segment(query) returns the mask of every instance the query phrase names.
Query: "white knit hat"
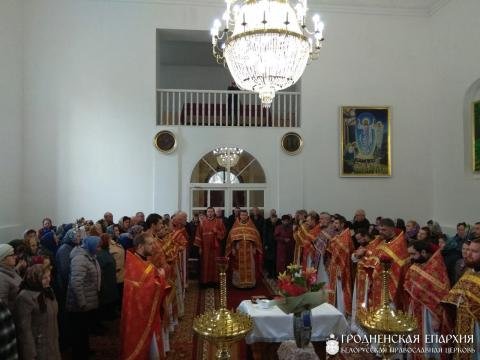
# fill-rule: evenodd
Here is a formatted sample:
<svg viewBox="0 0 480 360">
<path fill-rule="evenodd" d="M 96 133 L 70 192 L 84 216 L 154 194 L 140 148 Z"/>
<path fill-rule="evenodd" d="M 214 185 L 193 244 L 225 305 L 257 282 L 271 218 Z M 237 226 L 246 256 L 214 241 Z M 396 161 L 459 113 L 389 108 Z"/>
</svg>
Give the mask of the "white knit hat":
<svg viewBox="0 0 480 360">
<path fill-rule="evenodd" d="M 14 249 L 11 245 L 5 244 L 0 244 L 0 261 L 3 261 L 5 258 L 14 254 Z"/>
</svg>

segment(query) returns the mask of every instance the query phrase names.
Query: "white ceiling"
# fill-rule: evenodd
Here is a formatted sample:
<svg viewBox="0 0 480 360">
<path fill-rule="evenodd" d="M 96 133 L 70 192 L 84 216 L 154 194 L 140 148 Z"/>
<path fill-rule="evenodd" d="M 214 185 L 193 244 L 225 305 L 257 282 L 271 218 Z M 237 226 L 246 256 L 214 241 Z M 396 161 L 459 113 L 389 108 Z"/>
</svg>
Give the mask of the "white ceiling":
<svg viewBox="0 0 480 360">
<path fill-rule="evenodd" d="M 335 12 L 345 12 L 371 14 L 400 15 L 413 16 L 429 16 L 433 14 L 450 0 L 308 0 L 309 8 L 317 8 L 321 10 Z M 179 5 L 216 7 L 223 8 L 225 4 L 224 0 L 104 0 L 102 1 L 153 3 Z"/>
<path fill-rule="evenodd" d="M 311 4 L 328 5 L 351 6 L 383 7 L 390 8 L 400 8 L 398 7 L 421 9 L 430 8 L 434 6 L 438 3 L 443 2 L 440 0 L 310 0 L 309 3 Z"/>
<path fill-rule="evenodd" d="M 318 7 L 321 9 L 336 11 L 343 11 L 367 13 L 380 13 L 398 15 L 407 15 L 428 16 L 436 12 L 441 7 L 446 4 L 449 0 L 309 0 L 310 7 Z"/>
<path fill-rule="evenodd" d="M 307 5 L 311 8 L 315 8 L 335 12 L 370 13 L 390 15 L 430 16 L 450 0 L 309 0 Z M 175 41 L 206 42 L 210 41 L 209 31 L 200 31 L 172 29 L 162 29 L 158 31 L 158 39 L 161 41 Z M 224 0 L 173 0 L 173 3 L 180 4 L 193 4 L 203 6 L 224 6 Z M 148 0 L 160 3 L 172 3 L 172 0 Z M 113 1 L 143 2 L 147 0 L 109 0 Z"/>
</svg>

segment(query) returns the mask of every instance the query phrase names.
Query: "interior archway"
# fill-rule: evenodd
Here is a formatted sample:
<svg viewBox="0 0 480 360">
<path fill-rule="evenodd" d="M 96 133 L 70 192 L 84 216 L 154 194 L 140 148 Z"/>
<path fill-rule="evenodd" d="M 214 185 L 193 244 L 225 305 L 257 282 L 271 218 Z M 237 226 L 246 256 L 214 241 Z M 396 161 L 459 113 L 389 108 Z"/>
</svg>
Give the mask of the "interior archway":
<svg viewBox="0 0 480 360">
<path fill-rule="evenodd" d="M 207 207 L 211 206 L 224 211 L 224 216 L 229 216 L 234 207 L 249 210 L 257 206 L 263 213 L 265 204 L 265 198 L 266 178 L 263 168 L 257 159 L 251 154 L 244 150 L 239 156 L 238 162 L 229 169 L 219 164 L 213 150 L 201 157 L 193 169 L 190 180 L 190 211 L 192 215 L 205 211 Z"/>
</svg>

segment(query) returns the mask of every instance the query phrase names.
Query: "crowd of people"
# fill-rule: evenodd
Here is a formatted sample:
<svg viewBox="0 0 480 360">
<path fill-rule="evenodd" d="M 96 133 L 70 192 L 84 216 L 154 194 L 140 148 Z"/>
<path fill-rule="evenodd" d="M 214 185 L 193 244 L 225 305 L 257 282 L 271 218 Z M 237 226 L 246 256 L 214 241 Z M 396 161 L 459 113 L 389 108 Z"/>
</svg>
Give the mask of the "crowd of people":
<svg viewBox="0 0 480 360">
<path fill-rule="evenodd" d="M 89 345 L 89 335 L 105 332 L 104 322 L 121 317 L 121 359 L 142 358 L 163 359 L 170 350 L 170 339 L 183 315 L 188 285 L 189 259 L 198 264 L 200 286 L 207 287 L 218 286 L 216 263 L 218 257 L 230 258 L 231 284 L 239 288 L 254 288 L 261 275 L 274 278 L 292 263 L 316 270 L 317 282 L 325 284 L 329 301 L 351 320 L 353 332 L 361 331 L 357 321 L 357 313 L 378 306 L 381 300 L 381 271 L 386 262 L 390 270 L 389 292 L 392 306 L 415 316 L 421 332 L 431 334 L 452 333 L 474 335 L 480 328 L 480 221 L 471 228 L 464 222 L 458 223 L 456 235 L 450 237 L 443 233 L 439 224 L 433 221 L 421 226 L 415 221 L 377 217 L 371 224 L 363 210 L 357 210 L 351 222 L 339 214 L 300 210 L 292 215 L 286 214 L 280 217 L 273 209 L 266 220 L 257 207 L 250 212 L 236 207 L 228 219 L 220 209 L 209 208 L 204 212 L 196 213 L 188 223 L 186 213 L 179 211 L 172 215 L 149 214 L 146 218 L 142 212 L 119 218 L 116 223 L 110 211 L 96 222 L 82 218 L 73 223 L 54 226 L 50 218 L 44 218 L 41 229 L 24 231 L 23 238 L 0 245 L 0 359 L 60 359 L 62 352 L 71 351 L 72 359 L 87 359 L 94 354 Z"/>
<path fill-rule="evenodd" d="M 189 237 L 185 230 L 188 215 L 179 211 L 171 217 L 167 215 L 150 214 L 146 219 L 141 211 L 131 217 L 123 216 L 114 224 L 112 213 L 108 212 L 96 222 L 82 218 L 73 223 L 54 226 L 50 218 L 44 218 L 40 230 L 30 229 L 24 232 L 23 237 L 0 245 L 0 359 L 61 359 L 62 353 L 69 352 L 72 359 L 88 359 L 96 354 L 90 348 L 89 337 L 94 334 L 104 334 L 106 330 L 105 323 L 121 316 L 122 358 L 136 357 L 145 358 L 145 351 L 152 354 L 152 358 L 162 358 L 169 349 L 169 336 L 183 314 L 186 285 L 186 268 Z"/>
<path fill-rule="evenodd" d="M 382 270 L 389 270 L 388 293 L 391 307 L 409 314 L 416 319 L 420 342 L 412 346 L 421 349 L 412 357 L 416 359 L 440 359 L 441 353 L 438 348 L 449 346 L 456 349 L 455 359 L 477 359 L 480 343 L 480 221 L 471 228 L 464 222 L 458 223 L 456 234 L 450 237 L 443 233 L 439 223 L 430 221 L 423 227 L 413 220 L 405 221 L 378 217 L 373 225 L 369 223 L 363 210 L 358 210 L 351 222 L 339 214 L 335 214 L 300 211 L 296 213 L 293 234 L 295 248 L 293 254 L 294 262 L 305 269 L 311 267 L 317 270 L 317 282 L 325 283 L 329 301 L 351 321 L 351 332 L 365 335 L 365 331 L 359 324 L 359 318 L 370 310 L 377 309 L 382 305 Z M 426 343 L 424 339 L 442 339 L 442 335 L 464 335 L 449 343 L 435 341 Z"/>
</svg>

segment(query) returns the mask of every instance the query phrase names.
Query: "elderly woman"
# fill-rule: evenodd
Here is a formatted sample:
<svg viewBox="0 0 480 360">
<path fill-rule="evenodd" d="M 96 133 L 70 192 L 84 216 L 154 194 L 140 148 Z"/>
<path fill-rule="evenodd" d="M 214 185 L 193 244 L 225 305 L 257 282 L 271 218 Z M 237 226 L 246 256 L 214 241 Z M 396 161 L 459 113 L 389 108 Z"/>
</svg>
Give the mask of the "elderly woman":
<svg viewBox="0 0 480 360">
<path fill-rule="evenodd" d="M 100 238 L 96 236 L 89 236 L 83 239 L 83 244 L 79 247 L 74 248 L 70 254 L 71 261 L 70 268 L 70 275 L 67 293 L 67 299 L 66 308 L 70 316 L 70 324 L 72 331 L 72 359 L 87 359 L 90 351 L 89 346 L 89 329 L 95 322 L 95 313 L 99 306 L 99 296 L 101 277 L 101 272 L 99 264 L 96 258 L 96 254 L 99 248 Z"/>
<path fill-rule="evenodd" d="M 21 290 L 16 299 L 15 320 L 17 327 L 18 350 L 19 350 L 20 359 L 52 360 L 61 359 L 58 337 L 59 337 L 57 322 L 57 303 L 53 292 L 50 286 L 50 268 L 42 264 L 37 264 L 27 268 L 24 280 L 21 286 Z"/>
<path fill-rule="evenodd" d="M 7 244 L 0 244 L 0 300 L 3 300 L 8 306 L 12 313 L 16 303 L 15 301 L 22 279 L 19 274 L 19 270 L 21 269 L 20 263 L 17 265 L 17 259 L 13 247 Z"/>
</svg>

